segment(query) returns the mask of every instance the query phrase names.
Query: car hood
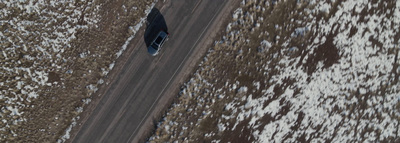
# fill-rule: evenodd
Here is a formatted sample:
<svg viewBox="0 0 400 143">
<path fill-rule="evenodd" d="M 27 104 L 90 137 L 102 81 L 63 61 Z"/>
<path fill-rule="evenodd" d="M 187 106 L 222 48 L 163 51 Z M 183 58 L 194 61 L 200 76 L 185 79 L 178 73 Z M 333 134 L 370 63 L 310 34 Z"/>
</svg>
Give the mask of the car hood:
<svg viewBox="0 0 400 143">
<path fill-rule="evenodd" d="M 148 47 L 148 52 L 153 56 L 157 55 L 157 50 L 156 50 L 151 46 Z"/>
</svg>

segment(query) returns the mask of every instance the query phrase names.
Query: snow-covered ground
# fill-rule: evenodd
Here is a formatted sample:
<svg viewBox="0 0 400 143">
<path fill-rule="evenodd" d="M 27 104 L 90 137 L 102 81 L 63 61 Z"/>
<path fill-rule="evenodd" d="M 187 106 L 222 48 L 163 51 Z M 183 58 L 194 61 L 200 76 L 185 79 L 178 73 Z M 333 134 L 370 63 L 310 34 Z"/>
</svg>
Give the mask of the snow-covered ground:
<svg viewBox="0 0 400 143">
<path fill-rule="evenodd" d="M 400 110 L 399 58 L 400 54 L 399 42 L 400 34 L 396 27 L 400 27 L 400 1 L 382 1 L 372 2 L 365 0 L 331 1 L 280 1 L 244 0 L 232 16 L 233 21 L 227 26 L 226 35 L 211 48 L 193 76 L 180 93 L 179 101 L 174 103 L 159 125 L 154 135 L 150 138 L 151 142 L 169 141 L 208 142 L 226 142 L 230 141 L 241 142 L 399 142 L 400 136 L 399 128 Z"/>
<path fill-rule="evenodd" d="M 99 85 L 105 83 L 104 79 L 114 66 L 115 61 L 123 52 L 142 24 L 146 15 L 154 4 L 154 0 L 132 1 L 127 1 L 119 3 L 105 3 L 101 1 L 89 0 L 0 0 L 0 7 L 0 127 L 0 142 L 54 142 L 61 137 L 62 142 L 69 137 L 69 132 L 79 119 L 79 115 L 83 110 L 83 106 L 91 101 L 92 94 L 97 91 Z"/>
<path fill-rule="evenodd" d="M 58 70 L 66 70 L 63 64 L 69 57 L 63 56 L 64 51 L 72 48 L 70 42 L 76 39 L 75 33 L 80 30 L 84 30 L 96 25 L 99 19 L 96 14 L 99 8 L 89 1 L 85 6 L 81 5 L 75 5 L 73 1 L 47 1 L 41 0 L 33 1 L 28 1 L 22 0 L 18 1 L 2 0 L 0 13 L 1 19 L 0 41 L 1 45 L 1 63 L 0 70 L 1 76 L 0 87 L 1 111 L 0 115 L 2 122 L 0 126 L 2 140 L 9 138 L 18 136 L 18 126 L 28 119 L 21 116 L 30 110 L 25 108 L 35 107 L 33 102 L 41 96 L 41 91 L 52 86 L 60 86 L 59 82 L 49 82 L 49 73 Z M 91 9 L 92 13 L 82 13 L 86 10 Z M 80 19 L 83 15 L 86 19 Z"/>
</svg>

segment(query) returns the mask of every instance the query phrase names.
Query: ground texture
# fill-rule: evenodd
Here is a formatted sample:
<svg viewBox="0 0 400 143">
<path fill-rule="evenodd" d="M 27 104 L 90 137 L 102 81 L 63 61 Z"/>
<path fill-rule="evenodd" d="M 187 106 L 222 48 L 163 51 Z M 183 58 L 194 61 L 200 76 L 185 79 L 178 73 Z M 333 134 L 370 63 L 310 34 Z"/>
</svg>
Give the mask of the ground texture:
<svg viewBox="0 0 400 143">
<path fill-rule="evenodd" d="M 400 71 L 399 62 L 399 46 L 400 2 L 396 1 L 339 0 L 327 1 L 278 1 L 244 0 L 241 5 L 232 15 L 232 22 L 227 25 L 226 34 L 211 47 L 193 75 L 183 87 L 176 101 L 167 112 L 149 140 L 151 142 L 316 142 L 400 142 L 399 124 L 400 116 L 400 86 L 398 79 Z"/>
<path fill-rule="evenodd" d="M 136 32 L 144 21 L 146 11 L 153 2 L 152 0 L 130 1 L 118 0 L 114 1 L 104 0 L 60 0 L 56 1 L 38 0 L 25 1 L 3 0 L 0 4 L 0 122 L 0 142 L 62 142 L 69 138 L 69 132 L 82 111 L 84 106 L 92 100 L 93 94 L 97 89 L 98 85 L 105 83 L 108 73 L 114 66 L 115 60 L 121 55 Z"/>
</svg>

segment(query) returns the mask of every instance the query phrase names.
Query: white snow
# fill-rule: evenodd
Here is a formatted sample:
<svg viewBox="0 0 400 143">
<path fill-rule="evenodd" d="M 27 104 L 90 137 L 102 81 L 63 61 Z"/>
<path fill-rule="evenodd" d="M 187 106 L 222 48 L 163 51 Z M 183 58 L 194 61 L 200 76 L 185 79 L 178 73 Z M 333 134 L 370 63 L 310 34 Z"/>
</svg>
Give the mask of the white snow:
<svg viewBox="0 0 400 143">
<path fill-rule="evenodd" d="M 232 98 L 232 102 L 224 103 L 223 113 L 218 120 L 217 128 L 219 132 L 237 131 L 244 126 L 250 130 L 256 142 L 298 142 L 300 137 L 304 135 L 306 140 L 309 139 L 313 142 L 325 142 L 330 139 L 334 142 L 383 142 L 383 139 L 398 137 L 398 131 L 400 112 L 398 107 L 400 100 L 400 89 L 398 83 L 394 83 L 395 74 L 390 72 L 400 69 L 393 66 L 395 59 L 399 41 L 394 41 L 394 36 L 400 31 L 394 27 L 400 27 L 400 1 L 394 2 L 396 6 L 392 17 L 388 17 L 389 9 L 382 16 L 375 13 L 365 16 L 366 23 L 357 21 L 361 18 L 359 13 L 365 8 L 370 9 L 377 8 L 379 5 L 371 4 L 366 0 L 350 0 L 342 2 L 335 13 L 331 13 L 334 1 L 317 1 L 313 0 L 309 3 L 316 6 L 310 10 L 306 10 L 311 21 L 301 26 L 297 27 L 289 37 L 278 37 L 285 42 L 280 46 L 284 48 L 282 53 L 274 53 L 267 57 L 268 61 L 278 59 L 277 66 L 273 67 L 276 73 L 270 73 L 269 61 L 257 68 L 258 75 L 272 75 L 270 80 L 260 78 L 246 85 L 234 79 L 221 82 L 222 88 L 214 90 L 218 87 L 206 86 L 196 77 L 199 71 L 203 73 L 203 61 L 195 75 L 186 85 L 180 95 L 190 95 L 190 100 L 195 99 L 197 105 L 192 112 L 200 110 L 203 114 L 210 109 L 199 110 L 204 107 L 203 102 L 213 98 L 206 94 L 197 92 L 212 88 L 212 94 L 217 102 Z M 330 40 L 328 35 L 338 29 L 338 31 L 331 42 L 338 51 L 339 59 L 329 67 L 325 67 L 323 60 L 315 62 L 316 70 L 308 74 L 304 66 L 316 51 L 317 47 Z M 230 29 L 248 15 L 252 15 L 242 9 L 237 9 L 232 15 L 234 23 L 228 24 L 227 33 L 218 44 L 228 44 L 236 34 Z M 289 45 L 290 39 L 304 36 L 310 32 L 317 37 L 304 47 Z M 269 41 L 270 37 L 266 33 L 257 48 L 262 59 L 264 51 L 270 50 L 274 43 Z M 243 49 L 243 47 L 233 47 L 237 49 L 230 51 L 244 54 L 252 49 Z M 314 15 L 321 14 L 325 16 L 332 15 L 329 19 L 317 21 Z M 250 74 L 243 71 L 225 71 L 241 75 Z M 349 36 L 351 27 L 358 28 L 353 36 Z M 276 30 L 284 30 L 285 26 L 275 24 Z M 304 56 L 292 57 L 295 52 L 303 52 Z M 374 45 L 370 38 L 382 44 L 382 46 Z M 179 105 L 184 106 L 190 105 L 185 100 Z M 285 83 L 286 79 L 294 80 L 289 83 Z M 278 96 L 276 89 L 282 90 Z M 244 6 L 249 1 L 242 1 Z M 203 120 L 201 115 L 198 122 Z M 385 5 L 386 1 L 379 1 Z M 207 58 L 211 62 L 214 58 Z M 212 135 L 211 131 L 205 135 Z M 172 130 L 177 128 L 167 127 Z M 210 117 L 214 114 L 206 114 Z M 286 52 L 290 54 L 281 54 Z"/>
<path fill-rule="evenodd" d="M 257 81 L 253 81 L 253 84 L 256 88 L 258 91 L 260 88 L 260 82 L 259 81 L 255 82 Z"/>
<path fill-rule="evenodd" d="M 62 143 L 69 139 L 70 137 L 70 132 L 72 129 L 72 127 L 76 126 L 77 123 L 75 118 L 72 119 L 72 124 L 66 129 L 65 133 L 61 138 L 57 140 L 58 143 Z"/>
<path fill-rule="evenodd" d="M 265 40 L 264 39 L 261 43 L 261 46 L 266 46 L 264 47 L 269 48 L 273 45 L 271 43 Z"/>
<path fill-rule="evenodd" d="M 360 104 L 356 96 L 351 93 L 358 90 L 361 95 L 377 92 L 383 83 L 390 83 L 390 72 L 394 59 L 394 55 L 387 55 L 388 48 L 393 48 L 392 44 L 397 41 L 389 41 L 395 32 L 390 29 L 383 29 L 383 27 L 390 27 L 386 21 L 383 24 L 377 24 L 385 21 L 385 17 L 376 15 L 371 15 L 367 23 L 355 23 L 358 17 L 353 17 L 347 13 L 353 9 L 361 9 L 366 1 L 348 1 L 343 3 L 334 17 L 330 19 L 328 23 L 319 22 L 321 32 L 327 34 L 334 23 L 338 23 L 337 28 L 344 30 L 335 37 L 334 42 L 341 54 L 345 55 L 340 59 L 338 63 L 327 69 L 322 69 L 323 64 L 320 62 L 317 67 L 318 70 L 311 76 L 311 82 L 306 81 L 309 76 L 301 70 L 292 67 L 295 65 L 287 65 L 291 61 L 299 59 L 284 59 L 279 62 L 286 65 L 281 75 L 277 75 L 272 79 L 278 82 L 288 77 L 296 79 L 295 87 L 301 87 L 302 93 L 294 98 L 285 98 L 292 104 L 291 111 L 279 120 L 268 123 L 260 133 L 254 134 L 259 142 L 281 142 L 285 135 L 292 132 L 290 128 L 297 117 L 293 111 L 302 111 L 305 115 L 304 119 L 300 127 L 302 131 L 296 131 L 293 135 L 301 135 L 304 130 L 307 135 L 316 131 L 308 127 L 310 121 L 312 126 L 322 125 L 325 130 L 318 138 L 314 137 L 312 141 L 323 141 L 332 137 L 334 131 L 338 131 L 333 142 L 344 141 L 344 142 L 353 141 L 358 141 L 362 139 L 360 132 L 353 132 L 352 127 L 358 127 L 360 129 L 367 127 L 385 132 L 379 136 L 376 134 L 369 134 L 366 138 L 372 142 L 376 138 L 394 137 L 397 129 L 394 127 L 400 123 L 396 118 L 392 118 L 389 114 L 375 111 L 381 111 L 387 109 L 396 111 L 396 109 L 390 109 L 400 101 L 396 100 L 385 100 L 379 96 L 374 96 L 362 99 L 367 101 L 371 107 L 369 107 L 360 113 L 350 113 L 354 116 L 349 118 L 343 116 L 342 114 L 349 114 L 347 109 L 344 113 L 329 114 L 336 105 L 340 109 L 346 109 L 348 105 Z M 272 101 L 266 108 L 256 111 L 259 112 L 267 112 L 272 115 L 276 114 L 278 109 L 283 106 L 278 104 L 279 99 L 292 96 L 293 92 L 291 89 L 286 89 L 285 93 L 276 100 Z M 349 31 L 342 26 L 346 23 L 351 23 L 359 29 L 357 33 L 352 37 L 348 37 Z M 384 44 L 382 51 L 378 51 L 379 48 L 373 46 L 369 40 L 371 36 Z M 396 99 L 398 96 L 399 89 L 392 87 L 393 92 L 385 95 L 385 99 Z M 358 120 L 356 117 L 368 115 L 373 120 Z M 376 120 L 374 114 L 379 114 L 383 117 L 382 121 Z M 267 96 L 255 100 L 262 102 L 269 98 Z M 320 41 L 314 41 L 314 45 L 317 45 L 325 40 Z M 252 106 L 246 108 L 258 108 L 257 103 Z M 328 9 L 324 3 L 320 9 Z M 253 116 L 252 120 L 259 120 L 258 116 Z M 251 111 L 247 111 L 239 114 L 246 114 Z M 344 121 L 344 125 L 337 124 Z M 295 141 L 294 137 L 288 141 Z M 363 34 L 364 29 L 369 29 Z M 367 79 L 367 75 L 373 77 Z M 252 99 L 247 102 L 252 103 Z M 334 127 L 339 126 L 338 130 Z M 398 117 L 399 113 L 395 113 Z M 385 103 L 381 105 L 378 103 Z M 274 133 L 273 139 L 271 138 Z"/>
<path fill-rule="evenodd" d="M 89 104 L 91 101 L 91 99 L 89 98 L 85 99 L 82 99 L 82 102 L 86 103 L 84 104 Z"/>
<path fill-rule="evenodd" d="M 30 98 L 37 98 L 39 95 L 35 92 L 33 91 L 29 93 L 28 96 Z"/>
<path fill-rule="evenodd" d="M 14 116 L 19 116 L 24 113 L 22 112 L 20 113 L 18 109 L 14 107 L 10 106 L 5 107 L 7 108 L 7 110 L 11 111 L 11 114 L 9 115 Z"/>
<path fill-rule="evenodd" d="M 238 91 L 240 93 L 246 93 L 248 89 L 246 86 L 243 86 L 239 88 Z"/>
<path fill-rule="evenodd" d="M 241 15 L 243 15 L 243 10 L 240 8 L 239 8 L 235 10 L 232 17 L 233 17 L 234 20 L 238 19 L 240 16 Z"/>
</svg>

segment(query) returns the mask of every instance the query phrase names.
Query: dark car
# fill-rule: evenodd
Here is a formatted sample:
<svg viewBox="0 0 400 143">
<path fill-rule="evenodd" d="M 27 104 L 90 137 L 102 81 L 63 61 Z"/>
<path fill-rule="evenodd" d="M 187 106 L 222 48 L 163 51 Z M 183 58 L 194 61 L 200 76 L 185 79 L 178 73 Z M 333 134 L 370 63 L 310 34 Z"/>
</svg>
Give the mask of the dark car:
<svg viewBox="0 0 400 143">
<path fill-rule="evenodd" d="M 164 43 L 168 38 L 168 33 L 164 31 L 160 31 L 157 35 L 155 39 L 153 40 L 148 48 L 148 52 L 153 56 L 156 56 L 159 52 L 161 48 Z"/>
</svg>

